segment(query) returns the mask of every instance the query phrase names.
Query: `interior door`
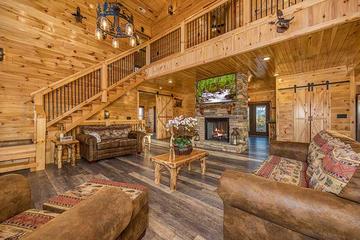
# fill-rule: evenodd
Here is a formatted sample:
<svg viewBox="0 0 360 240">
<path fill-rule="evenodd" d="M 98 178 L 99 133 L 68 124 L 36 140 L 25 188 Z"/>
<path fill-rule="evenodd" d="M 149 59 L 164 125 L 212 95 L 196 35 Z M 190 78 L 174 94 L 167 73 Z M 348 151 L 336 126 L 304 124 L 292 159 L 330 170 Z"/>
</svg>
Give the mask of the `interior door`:
<svg viewBox="0 0 360 240">
<path fill-rule="evenodd" d="M 328 90 L 326 86 L 318 86 L 313 89 L 314 90 L 310 93 L 311 95 L 311 119 L 310 117 L 311 123 L 311 138 L 312 138 L 321 131 L 330 129 L 330 121 L 329 123 L 330 115 L 330 95 Z"/>
<path fill-rule="evenodd" d="M 269 120 L 269 103 L 253 103 L 249 105 L 249 124 L 250 128 L 249 134 L 251 135 L 264 136 L 268 136 L 268 124 L 267 124 Z"/>
<path fill-rule="evenodd" d="M 157 95 L 156 96 L 156 106 L 157 114 L 156 133 L 157 139 L 163 139 L 170 138 L 170 133 L 166 130 L 166 126 L 167 122 L 173 118 L 173 98 L 169 96 Z"/>
<path fill-rule="evenodd" d="M 310 140 L 310 121 L 309 123 L 310 117 L 310 110 L 311 102 L 310 93 L 307 88 L 303 88 L 301 89 L 297 89 L 296 93 L 294 95 L 294 141 L 297 142 L 309 142 Z"/>
</svg>

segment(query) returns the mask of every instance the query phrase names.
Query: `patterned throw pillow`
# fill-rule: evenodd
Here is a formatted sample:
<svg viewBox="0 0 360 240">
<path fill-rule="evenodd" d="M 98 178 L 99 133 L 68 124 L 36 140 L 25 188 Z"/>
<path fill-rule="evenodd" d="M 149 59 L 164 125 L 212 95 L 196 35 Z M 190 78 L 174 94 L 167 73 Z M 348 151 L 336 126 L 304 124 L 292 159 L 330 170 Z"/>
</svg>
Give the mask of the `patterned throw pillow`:
<svg viewBox="0 0 360 240">
<path fill-rule="evenodd" d="M 319 164 L 314 168 L 314 172 L 309 182 L 309 187 L 319 191 L 330 192 L 335 194 L 339 194 L 349 181 L 354 174 L 360 164 L 360 155 L 354 152 L 350 146 L 343 143 L 339 144 L 340 140 L 335 139 L 324 145 L 323 144 L 322 150 L 325 154 L 320 164 Z"/>
<path fill-rule="evenodd" d="M 100 143 L 102 140 L 100 135 L 96 132 L 84 131 L 85 134 L 90 135 L 95 137 L 97 141 L 97 143 Z"/>
</svg>

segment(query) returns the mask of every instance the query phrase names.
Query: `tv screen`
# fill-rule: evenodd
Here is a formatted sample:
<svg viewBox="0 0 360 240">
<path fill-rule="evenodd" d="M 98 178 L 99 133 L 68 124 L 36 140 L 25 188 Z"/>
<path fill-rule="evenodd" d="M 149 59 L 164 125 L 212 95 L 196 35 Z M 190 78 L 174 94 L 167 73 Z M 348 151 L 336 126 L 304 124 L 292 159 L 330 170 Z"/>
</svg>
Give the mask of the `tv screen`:
<svg viewBox="0 0 360 240">
<path fill-rule="evenodd" d="M 232 74 L 223 76 L 197 81 L 197 103 L 217 103 L 230 102 L 235 100 L 236 96 L 236 79 L 235 74 Z"/>
</svg>

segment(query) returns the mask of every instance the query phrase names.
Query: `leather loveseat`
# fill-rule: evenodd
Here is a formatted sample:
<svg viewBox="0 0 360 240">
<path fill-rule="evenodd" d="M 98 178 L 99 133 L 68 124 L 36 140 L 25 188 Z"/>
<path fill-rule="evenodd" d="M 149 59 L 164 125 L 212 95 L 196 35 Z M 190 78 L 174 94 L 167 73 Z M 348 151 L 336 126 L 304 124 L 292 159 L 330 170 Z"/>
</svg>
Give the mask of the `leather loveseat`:
<svg viewBox="0 0 360 240">
<path fill-rule="evenodd" d="M 91 162 L 103 159 L 132 154 L 140 153 L 143 148 L 143 140 L 145 133 L 138 131 L 132 131 L 130 125 L 113 125 L 109 126 L 80 126 L 80 134 L 78 134 L 76 138 L 80 143 L 80 153 L 81 157 Z"/>
<path fill-rule="evenodd" d="M 231 170 L 225 171 L 220 181 L 218 192 L 224 203 L 224 239 L 294 239 L 353 240 L 360 239 L 360 172 L 359 163 L 360 143 L 338 133 L 322 131 L 310 143 L 272 142 L 270 149 L 270 158 L 266 161 L 253 173 L 245 173 Z"/>
<path fill-rule="evenodd" d="M 10 239 L 33 240 L 47 239 L 56 240 L 72 239 L 73 240 L 88 240 L 92 239 L 101 240 L 136 240 L 140 239 L 144 236 L 148 223 L 148 194 L 146 189 L 139 185 L 116 182 L 104 179 L 94 179 L 79 186 L 75 189 L 53 197 L 43 204 L 43 210 L 33 208 L 30 187 L 25 177 L 15 174 L 10 174 L 0 177 L 0 183 L 2 187 L 0 190 L 0 240 Z"/>
</svg>

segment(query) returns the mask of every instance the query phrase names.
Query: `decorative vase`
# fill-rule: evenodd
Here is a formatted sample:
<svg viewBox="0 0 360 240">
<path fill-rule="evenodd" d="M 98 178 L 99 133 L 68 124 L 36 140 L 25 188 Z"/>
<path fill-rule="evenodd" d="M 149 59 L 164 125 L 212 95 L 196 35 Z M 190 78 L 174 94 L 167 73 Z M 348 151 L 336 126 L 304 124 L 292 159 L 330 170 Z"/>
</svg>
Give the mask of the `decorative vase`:
<svg viewBox="0 0 360 240">
<path fill-rule="evenodd" d="M 184 155 L 190 155 L 193 150 L 192 144 L 190 144 L 183 147 L 180 147 L 176 145 L 174 145 L 175 156 L 176 155 L 180 156 Z"/>
</svg>

